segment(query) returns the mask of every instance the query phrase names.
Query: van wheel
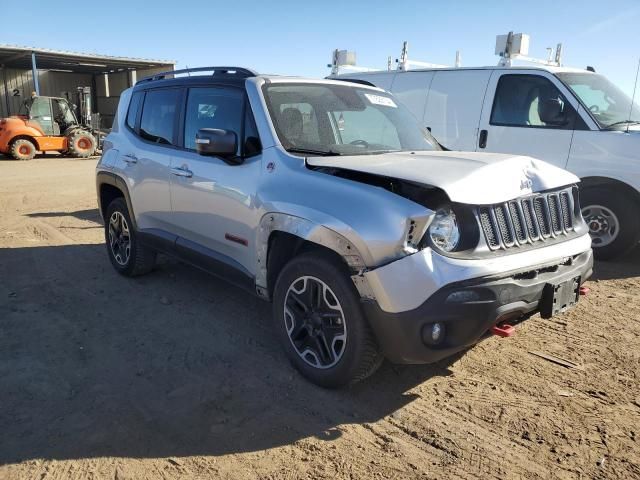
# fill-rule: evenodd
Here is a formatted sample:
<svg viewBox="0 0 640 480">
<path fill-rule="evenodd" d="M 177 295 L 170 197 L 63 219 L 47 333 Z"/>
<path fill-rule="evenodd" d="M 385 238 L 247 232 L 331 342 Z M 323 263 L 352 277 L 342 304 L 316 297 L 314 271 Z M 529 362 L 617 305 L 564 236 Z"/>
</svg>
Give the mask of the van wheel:
<svg viewBox="0 0 640 480">
<path fill-rule="evenodd" d="M 350 279 L 346 266 L 333 256 L 315 251 L 302 254 L 289 262 L 282 270 L 275 285 L 273 312 L 276 330 L 287 355 L 296 369 L 312 382 L 323 387 L 334 388 L 357 382 L 372 374 L 382 363 L 383 357 L 373 334 L 363 314 L 356 289 Z"/>
<path fill-rule="evenodd" d="M 110 261 L 118 273 L 127 276 L 138 276 L 149 272 L 154 268 L 156 257 L 156 252 L 141 245 L 136 236 L 125 200 L 119 196 L 108 205 L 105 226 L 105 240 Z"/>
<path fill-rule="evenodd" d="M 94 154 L 96 149 L 96 142 L 95 138 L 91 133 L 81 130 L 76 130 L 68 137 L 68 153 L 75 157 L 86 158 Z"/>
<path fill-rule="evenodd" d="M 37 151 L 35 146 L 30 140 L 24 139 L 18 139 L 12 143 L 10 152 L 13 158 L 17 160 L 30 160 L 34 158 Z"/>
<path fill-rule="evenodd" d="M 625 254 L 637 244 L 640 237 L 640 220 L 637 214 L 637 206 L 635 202 L 627 198 L 621 193 L 608 189 L 591 187 L 580 191 L 580 202 L 582 206 L 582 213 L 592 238 L 592 246 L 596 259 L 607 260 Z"/>
</svg>

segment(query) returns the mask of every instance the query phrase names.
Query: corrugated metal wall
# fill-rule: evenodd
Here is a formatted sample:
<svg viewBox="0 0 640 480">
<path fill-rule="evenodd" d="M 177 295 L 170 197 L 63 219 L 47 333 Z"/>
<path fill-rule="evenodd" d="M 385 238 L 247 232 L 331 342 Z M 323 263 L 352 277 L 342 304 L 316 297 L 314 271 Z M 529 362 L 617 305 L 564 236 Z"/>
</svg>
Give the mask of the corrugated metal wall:
<svg viewBox="0 0 640 480">
<path fill-rule="evenodd" d="M 35 89 L 31 70 L 25 70 L 6 69 L 0 71 L 0 118 L 17 113 L 24 100 L 28 98 Z M 110 128 L 119 100 L 121 92 L 131 86 L 130 75 L 128 71 L 109 74 L 109 94 L 107 98 L 104 83 L 104 75 L 96 75 L 96 94 L 97 102 L 96 109 L 101 115 L 103 127 Z M 48 71 L 39 71 L 40 94 L 46 96 L 65 97 L 69 94 L 71 101 L 75 103 L 75 95 L 77 87 L 92 86 L 92 74 L 71 73 Z M 139 70 L 136 75 L 138 79 L 170 69 L 170 67 L 159 67 L 159 68 Z M 8 93 L 5 92 L 3 74 L 5 75 Z M 10 106 L 7 111 L 7 99 Z M 15 95 L 17 92 L 20 96 Z"/>
<path fill-rule="evenodd" d="M 17 113 L 24 100 L 28 98 L 35 89 L 31 70 L 23 70 L 7 69 L 0 72 L 0 116 L 2 117 Z M 80 86 L 91 86 L 92 79 L 92 75 L 88 74 L 69 73 L 48 71 L 39 71 L 39 77 L 40 93 L 44 96 L 66 97 L 74 101 L 76 89 Z M 5 96 L 5 86 L 4 78 L 6 78 L 7 89 L 9 93 L 8 97 Z M 9 111 L 7 111 L 7 98 L 9 105 Z M 3 78 L 3 74 L 7 75 Z"/>
<path fill-rule="evenodd" d="M 5 69 L 0 71 L 0 108 L 1 118 L 17 112 L 25 97 L 26 99 L 34 89 L 31 71 Z"/>
</svg>

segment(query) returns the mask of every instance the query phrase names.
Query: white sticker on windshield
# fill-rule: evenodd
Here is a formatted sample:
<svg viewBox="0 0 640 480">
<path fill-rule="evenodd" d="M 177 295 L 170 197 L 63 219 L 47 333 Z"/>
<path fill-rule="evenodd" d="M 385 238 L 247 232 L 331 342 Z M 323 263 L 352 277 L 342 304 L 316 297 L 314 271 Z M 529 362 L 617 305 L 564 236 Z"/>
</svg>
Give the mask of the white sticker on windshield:
<svg viewBox="0 0 640 480">
<path fill-rule="evenodd" d="M 390 107 L 397 108 L 397 106 L 391 98 L 383 96 L 372 94 L 364 94 L 365 96 L 372 104 Z"/>
</svg>

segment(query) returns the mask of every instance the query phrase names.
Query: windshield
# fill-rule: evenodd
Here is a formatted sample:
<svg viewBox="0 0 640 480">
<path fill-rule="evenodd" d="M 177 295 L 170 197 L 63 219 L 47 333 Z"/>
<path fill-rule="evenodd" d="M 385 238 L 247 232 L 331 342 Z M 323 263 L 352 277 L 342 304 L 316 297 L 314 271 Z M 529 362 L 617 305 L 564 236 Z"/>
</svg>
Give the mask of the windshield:
<svg viewBox="0 0 640 480">
<path fill-rule="evenodd" d="M 290 153 L 306 155 L 358 155 L 405 151 L 440 150 L 437 143 L 426 130 L 422 129 L 410 112 L 401 105 L 390 95 L 383 92 L 350 85 L 299 83 L 276 84 L 268 84 L 263 87 L 270 115 L 281 143 Z"/>
<path fill-rule="evenodd" d="M 621 90 L 602 75 L 590 73 L 558 73 L 557 75 L 579 98 L 585 107 L 589 109 L 591 114 L 601 128 L 608 128 L 620 126 L 622 128 L 626 127 L 627 121 L 640 122 L 640 109 L 636 103 L 631 110 L 631 99 Z"/>
</svg>

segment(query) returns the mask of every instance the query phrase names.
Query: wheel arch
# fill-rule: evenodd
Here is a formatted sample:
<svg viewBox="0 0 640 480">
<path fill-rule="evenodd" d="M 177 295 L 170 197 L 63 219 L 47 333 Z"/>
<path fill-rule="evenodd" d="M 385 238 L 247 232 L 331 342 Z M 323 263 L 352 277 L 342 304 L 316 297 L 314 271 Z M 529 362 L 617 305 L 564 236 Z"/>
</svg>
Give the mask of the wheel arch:
<svg viewBox="0 0 640 480">
<path fill-rule="evenodd" d="M 38 138 L 31 135 L 23 134 L 19 134 L 14 136 L 8 141 L 9 149 L 16 141 L 21 140 L 27 140 L 34 144 L 36 150 L 40 150 L 40 146 L 37 140 L 37 139 Z"/>
<path fill-rule="evenodd" d="M 627 197 L 631 199 L 640 207 L 640 192 L 630 185 L 620 180 L 607 177 L 591 176 L 582 178 L 579 187 L 580 191 L 595 188 L 612 189 L 616 191 L 620 191 Z"/>
<path fill-rule="evenodd" d="M 344 263 L 352 275 L 356 276 L 366 268 L 363 258 L 358 250 L 348 239 L 336 232 L 324 226 L 300 217 L 281 213 L 270 213 L 263 216 L 260 223 L 257 244 L 256 290 L 259 296 L 268 300 L 272 298 L 273 288 L 279 273 L 287 262 L 297 254 L 307 249 L 314 248 L 322 249 Z"/>
<path fill-rule="evenodd" d="M 108 206 L 115 198 L 122 197 L 124 198 L 128 208 L 133 228 L 137 228 L 134 212 L 128 188 L 125 181 L 119 176 L 111 172 L 99 171 L 96 176 L 97 198 L 99 211 L 102 218 L 106 220 L 105 218 Z"/>
</svg>

